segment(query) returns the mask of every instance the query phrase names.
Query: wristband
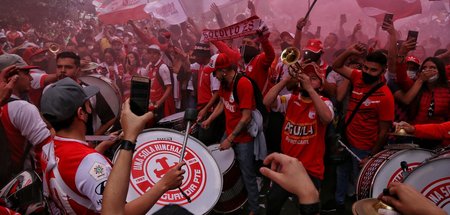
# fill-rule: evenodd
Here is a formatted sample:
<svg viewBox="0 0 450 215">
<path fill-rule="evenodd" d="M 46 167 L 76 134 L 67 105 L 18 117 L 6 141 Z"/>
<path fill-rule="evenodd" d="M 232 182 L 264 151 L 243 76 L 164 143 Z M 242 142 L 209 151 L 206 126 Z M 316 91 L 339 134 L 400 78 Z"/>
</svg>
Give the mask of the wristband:
<svg viewBox="0 0 450 215">
<path fill-rule="evenodd" d="M 318 203 L 306 204 L 299 204 L 299 206 L 300 214 L 305 215 L 312 215 L 319 214 L 320 212 L 320 202 L 316 202 Z"/>
<path fill-rule="evenodd" d="M 134 152 L 135 148 L 135 146 L 136 144 L 128 140 L 121 140 L 120 144 L 120 148 L 118 149 L 124 149 L 122 150 L 130 151 Z"/>
</svg>

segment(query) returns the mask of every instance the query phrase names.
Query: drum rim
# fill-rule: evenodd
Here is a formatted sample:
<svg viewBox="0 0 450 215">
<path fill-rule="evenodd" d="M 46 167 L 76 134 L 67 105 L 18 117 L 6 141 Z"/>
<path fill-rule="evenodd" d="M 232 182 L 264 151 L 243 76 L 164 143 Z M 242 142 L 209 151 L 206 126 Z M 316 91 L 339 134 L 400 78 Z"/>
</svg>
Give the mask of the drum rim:
<svg viewBox="0 0 450 215">
<path fill-rule="evenodd" d="M 175 113 L 165 117 L 161 118 L 157 123 L 168 123 L 180 121 L 180 118 L 171 120 L 163 120 L 169 117 L 177 114 L 183 113 L 186 111 L 180 111 L 182 112 Z M 185 121 L 184 120 L 183 118 L 184 118 L 182 114 L 181 121 Z"/>
<path fill-rule="evenodd" d="M 449 160 L 450 162 L 450 157 L 435 157 L 425 161 L 414 169 L 404 178 L 403 182 L 406 183 L 406 180 L 417 170 L 422 167 L 432 163 L 434 162 L 438 162 L 442 160 Z"/>
<path fill-rule="evenodd" d="M 96 78 L 101 80 L 107 83 L 113 89 L 114 93 L 118 96 L 119 100 L 119 107 L 118 116 L 115 117 L 119 117 L 122 109 L 122 95 L 118 86 L 110 79 L 102 75 L 98 74 L 88 74 L 90 75 L 85 75 L 78 78 L 82 81 L 84 81 L 81 79 L 86 78 Z"/>
<path fill-rule="evenodd" d="M 235 153 L 234 155 L 234 149 L 230 148 L 232 151 L 233 149 L 232 153 L 233 151 L 233 161 L 229 167 L 222 173 L 221 172 L 222 176 L 226 174 L 231 170 L 233 166 L 236 162 L 236 158 Z M 208 151 L 213 157 L 214 159 L 214 157 L 211 152 L 210 152 L 208 147 L 210 147 L 208 146 L 207 145 Z M 211 144 L 210 146 L 218 145 L 220 145 L 220 143 L 216 143 L 218 144 Z M 217 164 L 217 161 L 216 162 Z M 220 170 L 220 167 L 219 168 Z"/>
<path fill-rule="evenodd" d="M 375 172 L 373 176 L 370 180 L 369 196 L 366 198 L 372 198 L 371 195 L 373 192 L 374 183 L 377 176 L 381 170 L 387 163 L 390 159 L 391 160 L 396 157 L 400 154 L 406 151 L 413 150 L 417 150 L 430 152 L 433 156 L 435 154 L 432 150 L 420 148 L 397 149 L 396 149 L 393 148 L 389 149 L 385 149 L 381 151 L 374 155 L 371 159 L 380 159 L 382 158 L 378 158 L 380 153 L 385 153 L 389 151 L 396 151 L 396 152 L 387 158 L 382 161 Z M 356 193 L 359 200 L 359 195 L 360 186 L 358 186 L 360 183 L 361 177 L 363 172 L 367 172 L 367 168 L 370 168 L 367 162 L 361 170 L 356 184 Z M 422 164 L 416 167 L 416 168 L 420 167 Z M 422 162 L 424 162 L 428 159 L 426 159 Z"/>
<path fill-rule="evenodd" d="M 222 193 L 223 185 L 223 176 L 220 171 L 220 169 L 217 163 L 210 153 L 206 146 L 200 141 L 196 138 L 190 135 L 188 137 L 188 140 L 191 139 L 198 143 L 200 143 L 199 145 L 205 149 L 209 154 L 214 162 L 217 168 L 217 170 L 220 176 L 219 178 L 221 178 L 220 183 L 220 190 L 219 194 L 210 209 L 203 214 L 207 214 L 212 211 L 214 207 L 218 202 Z M 138 134 L 138 138 L 139 136 L 139 135 L 152 131 L 164 131 L 173 133 L 177 133 L 184 136 L 185 133 L 176 130 L 165 128 L 147 128 L 149 129 L 145 129 Z M 127 195 L 128 197 L 128 192 Z"/>
</svg>

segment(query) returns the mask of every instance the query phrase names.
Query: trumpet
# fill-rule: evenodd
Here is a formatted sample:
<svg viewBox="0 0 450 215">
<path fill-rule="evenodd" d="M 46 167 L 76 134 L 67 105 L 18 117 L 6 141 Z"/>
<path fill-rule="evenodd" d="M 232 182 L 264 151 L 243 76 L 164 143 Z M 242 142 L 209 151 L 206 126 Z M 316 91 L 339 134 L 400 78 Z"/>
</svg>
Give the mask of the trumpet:
<svg viewBox="0 0 450 215">
<path fill-rule="evenodd" d="M 301 62 L 299 61 L 302 56 L 301 55 L 301 51 L 294 47 L 288 47 L 282 51 L 280 58 L 283 64 L 288 65 L 288 71 L 291 77 L 295 79 L 297 79 L 299 74 L 305 72 L 306 68 L 312 66 L 314 70 L 320 70 L 316 63 L 312 62 L 307 63 Z"/>
<path fill-rule="evenodd" d="M 55 56 L 60 50 L 60 45 L 56 43 L 51 43 L 49 47 L 49 51 L 53 53 Z"/>
</svg>

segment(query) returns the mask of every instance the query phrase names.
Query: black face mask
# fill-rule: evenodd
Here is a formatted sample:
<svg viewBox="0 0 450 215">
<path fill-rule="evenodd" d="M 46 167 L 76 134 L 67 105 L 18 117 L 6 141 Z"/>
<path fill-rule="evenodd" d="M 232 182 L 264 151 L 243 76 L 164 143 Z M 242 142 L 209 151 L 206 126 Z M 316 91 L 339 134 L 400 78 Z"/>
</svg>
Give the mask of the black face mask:
<svg viewBox="0 0 450 215">
<path fill-rule="evenodd" d="M 313 62 L 318 62 L 320 60 L 321 56 L 321 54 L 320 53 L 316 53 L 309 51 L 305 51 L 303 57 L 304 60 L 311 60 Z"/>
<path fill-rule="evenodd" d="M 310 97 L 309 93 L 305 90 L 300 90 L 300 93 L 302 97 L 306 97 L 309 98 Z"/>
<path fill-rule="evenodd" d="M 241 46 L 240 50 L 243 57 L 245 63 L 249 63 L 253 58 L 259 54 L 259 49 L 255 47 L 246 45 L 245 46 Z"/>
<path fill-rule="evenodd" d="M 372 84 L 379 80 L 379 76 L 373 76 L 365 72 L 362 72 L 362 79 L 365 84 Z"/>
</svg>

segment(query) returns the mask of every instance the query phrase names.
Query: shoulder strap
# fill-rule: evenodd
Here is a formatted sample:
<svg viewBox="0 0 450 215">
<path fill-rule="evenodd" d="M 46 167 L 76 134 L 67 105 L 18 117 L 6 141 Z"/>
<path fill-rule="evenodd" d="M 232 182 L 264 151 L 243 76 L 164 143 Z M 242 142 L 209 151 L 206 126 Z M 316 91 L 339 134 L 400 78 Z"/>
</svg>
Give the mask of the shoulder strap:
<svg viewBox="0 0 450 215">
<path fill-rule="evenodd" d="M 357 111 L 364 101 L 372 94 L 384 85 L 384 83 L 382 82 L 380 82 L 369 90 L 358 103 L 348 119 L 345 123 L 343 129 L 344 130 L 350 123 L 356 114 Z"/>
<path fill-rule="evenodd" d="M 233 92 L 232 90 L 234 100 L 238 105 L 239 103 L 239 99 L 237 95 L 237 86 L 239 81 L 244 75 L 240 73 L 237 73 L 236 76 L 236 78 L 233 84 Z"/>
</svg>

